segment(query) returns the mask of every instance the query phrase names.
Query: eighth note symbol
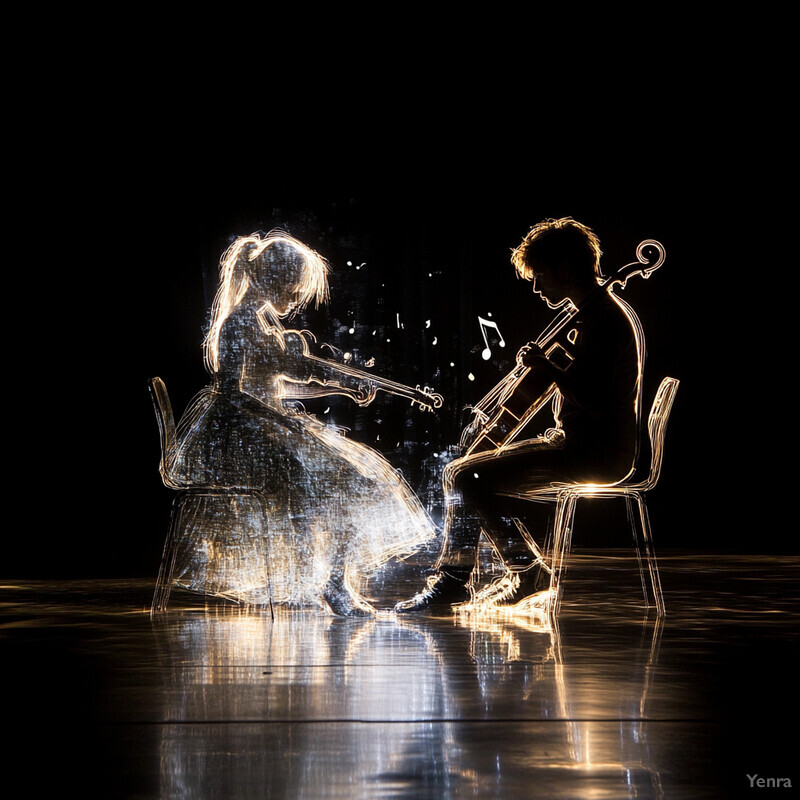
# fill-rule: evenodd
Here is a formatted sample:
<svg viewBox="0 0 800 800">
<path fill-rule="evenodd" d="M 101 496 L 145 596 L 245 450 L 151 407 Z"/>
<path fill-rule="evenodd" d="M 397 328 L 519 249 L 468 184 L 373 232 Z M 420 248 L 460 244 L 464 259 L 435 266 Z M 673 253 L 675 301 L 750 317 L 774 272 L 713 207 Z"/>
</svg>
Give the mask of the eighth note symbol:
<svg viewBox="0 0 800 800">
<path fill-rule="evenodd" d="M 505 342 L 499 330 L 499 328 L 496 322 L 482 318 L 483 317 L 477 316 L 486 347 L 482 352 L 482 358 L 487 361 L 491 356 L 491 348 L 490 350 L 486 328 L 494 328 L 497 332 L 499 347 L 505 347 Z"/>
</svg>

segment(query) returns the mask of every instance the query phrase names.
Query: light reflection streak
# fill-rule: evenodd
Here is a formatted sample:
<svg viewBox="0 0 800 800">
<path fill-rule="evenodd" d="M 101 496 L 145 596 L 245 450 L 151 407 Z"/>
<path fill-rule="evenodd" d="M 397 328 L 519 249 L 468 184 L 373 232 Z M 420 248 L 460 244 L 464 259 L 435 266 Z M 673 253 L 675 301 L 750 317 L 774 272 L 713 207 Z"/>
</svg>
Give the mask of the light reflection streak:
<svg viewBox="0 0 800 800">
<path fill-rule="evenodd" d="M 154 631 L 169 684 L 165 688 L 161 779 L 164 796 L 205 796 L 227 777 L 237 786 L 275 796 L 306 798 L 388 798 L 485 796 L 489 786 L 548 785 L 555 780 L 570 787 L 568 774 L 579 771 L 590 776 L 582 791 L 617 791 L 616 796 L 662 796 L 658 768 L 652 759 L 643 722 L 662 627 L 643 618 L 637 643 L 635 625 L 626 638 L 625 678 L 609 686 L 595 679 L 590 670 L 576 668 L 580 654 L 570 655 L 569 637 L 556 624 L 511 619 L 490 612 L 422 622 L 376 617 L 342 623 L 331 617 L 278 609 L 273 622 L 263 613 L 224 608 L 210 614 L 170 614 L 156 618 Z M 487 737 L 477 731 L 497 718 L 506 732 Z M 540 750 L 537 720 L 548 720 L 545 746 Z M 601 723 L 606 719 L 630 720 L 610 729 Z"/>
</svg>

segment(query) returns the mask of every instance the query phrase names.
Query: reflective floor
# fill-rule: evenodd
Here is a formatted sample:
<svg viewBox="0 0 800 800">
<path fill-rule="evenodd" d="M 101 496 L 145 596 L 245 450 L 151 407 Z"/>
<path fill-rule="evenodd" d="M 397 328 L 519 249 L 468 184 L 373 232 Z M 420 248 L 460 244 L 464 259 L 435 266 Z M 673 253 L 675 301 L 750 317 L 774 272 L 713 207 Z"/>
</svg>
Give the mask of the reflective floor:
<svg viewBox="0 0 800 800">
<path fill-rule="evenodd" d="M 638 604 L 636 571 L 627 551 L 581 551 L 571 559 L 558 626 L 550 628 L 533 619 L 482 615 L 342 620 L 313 611 L 248 613 L 221 607 L 205 607 L 175 593 L 172 610 L 153 621 L 147 613 L 153 586 L 148 582 L 3 582 L 1 617 L 5 729 L 13 743 L 5 748 L 5 774 L 25 778 L 28 798 L 71 790 L 81 797 L 174 798 L 393 798 L 580 798 L 715 798 L 792 794 L 783 788 L 758 791 L 757 778 L 800 780 L 796 750 L 799 557 L 716 557 L 673 553 L 660 556 L 668 616 L 661 623 Z M 406 564 L 385 572 L 373 585 L 373 594 L 384 607 L 418 587 L 419 568 Z"/>
</svg>

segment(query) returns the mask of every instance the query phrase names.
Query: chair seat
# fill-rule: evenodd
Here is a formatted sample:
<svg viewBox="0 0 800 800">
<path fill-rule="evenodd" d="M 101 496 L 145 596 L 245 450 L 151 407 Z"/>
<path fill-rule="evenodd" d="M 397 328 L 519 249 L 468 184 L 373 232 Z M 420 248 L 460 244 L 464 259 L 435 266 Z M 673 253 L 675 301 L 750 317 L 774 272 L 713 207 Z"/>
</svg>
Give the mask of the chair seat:
<svg viewBox="0 0 800 800">
<path fill-rule="evenodd" d="M 556 501 L 561 494 L 569 494 L 589 497 L 594 496 L 600 497 L 635 494 L 647 491 L 648 487 L 647 482 L 623 483 L 602 484 L 586 483 L 582 484 L 562 483 L 554 483 L 548 488 L 538 490 L 525 494 L 524 498 L 532 500 L 541 498 Z"/>
</svg>

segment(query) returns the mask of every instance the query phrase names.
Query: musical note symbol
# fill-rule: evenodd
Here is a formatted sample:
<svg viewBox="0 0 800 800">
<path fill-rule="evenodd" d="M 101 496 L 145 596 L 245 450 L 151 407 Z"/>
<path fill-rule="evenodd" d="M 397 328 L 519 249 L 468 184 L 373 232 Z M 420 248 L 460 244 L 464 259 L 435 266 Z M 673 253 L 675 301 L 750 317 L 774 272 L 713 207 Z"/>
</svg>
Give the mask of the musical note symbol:
<svg viewBox="0 0 800 800">
<path fill-rule="evenodd" d="M 493 328 L 497 331 L 498 343 L 500 347 L 505 347 L 505 342 L 499 330 L 497 323 L 478 316 L 479 325 L 486 345 L 485 349 L 482 352 L 482 358 L 487 361 L 491 356 L 491 348 L 490 348 L 486 329 Z"/>
</svg>

